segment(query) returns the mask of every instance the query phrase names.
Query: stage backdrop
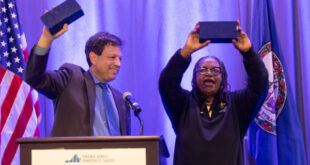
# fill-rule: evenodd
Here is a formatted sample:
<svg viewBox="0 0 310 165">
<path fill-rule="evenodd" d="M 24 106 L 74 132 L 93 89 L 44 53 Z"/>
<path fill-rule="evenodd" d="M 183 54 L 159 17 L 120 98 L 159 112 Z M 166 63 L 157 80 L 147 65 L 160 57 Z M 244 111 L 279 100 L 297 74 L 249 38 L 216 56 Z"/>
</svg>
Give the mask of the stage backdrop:
<svg viewBox="0 0 310 165">
<path fill-rule="evenodd" d="M 145 135 L 164 135 L 171 155 L 166 164 L 172 164 L 175 136 L 168 118 L 164 110 L 158 91 L 158 80 L 160 72 L 174 52 L 183 46 L 189 33 L 198 21 L 231 21 L 239 19 L 245 32 L 250 32 L 252 4 L 254 0 L 248 2 L 237 0 L 206 0 L 200 1 L 186 0 L 182 1 L 178 0 L 93 0 L 89 1 L 77 0 L 86 14 L 68 27 L 68 32 L 54 41 L 50 54 L 47 69 L 51 70 L 56 69 L 66 62 L 81 65 L 84 69 L 88 69 L 84 52 L 85 41 L 93 34 L 100 31 L 106 31 L 117 35 L 124 41 L 122 67 L 117 79 L 111 83 L 123 92 L 130 91 L 140 104 L 143 110 L 141 114 L 145 124 Z M 275 24 L 283 54 L 282 62 L 286 68 L 289 83 L 291 87 L 293 97 L 298 104 L 298 109 L 293 109 L 294 113 L 298 113 L 303 130 L 306 148 L 310 148 L 309 128 L 310 124 L 310 76 L 310 26 L 310 2 L 306 0 L 276 0 L 272 1 L 275 20 Z M 192 63 L 184 76 L 182 83 L 183 87 L 190 90 L 193 64 L 203 55 L 215 55 L 225 62 L 228 72 L 228 80 L 231 86 L 231 90 L 236 90 L 244 87 L 246 78 L 242 63 L 242 59 L 238 51 L 236 51 L 232 44 L 212 44 L 201 50 L 193 55 Z M 16 0 L 20 14 L 21 24 L 25 33 L 29 49 L 38 41 L 42 31 L 42 23 L 39 18 L 45 11 L 63 2 L 63 0 Z M 48 137 L 53 124 L 54 116 L 52 101 L 40 95 L 42 118 L 40 126 L 41 136 Z M 139 135 L 139 125 L 133 116 L 132 121 L 133 135 Z"/>
</svg>

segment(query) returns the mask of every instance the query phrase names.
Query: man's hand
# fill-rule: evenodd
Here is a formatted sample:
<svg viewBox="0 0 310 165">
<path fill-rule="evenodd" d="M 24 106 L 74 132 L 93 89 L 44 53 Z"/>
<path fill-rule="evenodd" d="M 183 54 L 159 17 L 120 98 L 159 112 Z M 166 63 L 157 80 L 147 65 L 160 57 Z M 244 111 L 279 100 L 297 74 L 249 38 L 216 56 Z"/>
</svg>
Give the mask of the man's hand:
<svg viewBox="0 0 310 165">
<path fill-rule="evenodd" d="M 198 31 L 199 27 L 200 27 L 198 23 L 197 23 L 194 30 L 189 34 L 187 41 L 185 45 L 181 50 L 181 52 L 180 52 L 183 57 L 188 58 L 190 57 L 192 53 L 206 46 L 210 43 L 210 40 L 205 41 L 204 43 L 200 43 L 199 40 L 199 36 Z"/>
<path fill-rule="evenodd" d="M 54 35 L 50 35 L 52 34 L 47 30 L 45 26 L 43 27 L 43 31 L 39 41 L 38 44 L 38 46 L 45 48 L 49 48 L 54 39 L 55 39 L 67 31 L 67 24 L 64 24 L 63 28 L 58 32 Z"/>
<path fill-rule="evenodd" d="M 238 35 L 238 40 L 233 39 L 233 41 L 232 41 L 234 45 L 239 51 L 243 52 L 247 52 L 252 46 L 251 42 L 248 37 L 246 33 L 243 32 L 241 27 L 240 24 L 240 20 L 237 20 L 238 26 L 237 25 Z"/>
</svg>

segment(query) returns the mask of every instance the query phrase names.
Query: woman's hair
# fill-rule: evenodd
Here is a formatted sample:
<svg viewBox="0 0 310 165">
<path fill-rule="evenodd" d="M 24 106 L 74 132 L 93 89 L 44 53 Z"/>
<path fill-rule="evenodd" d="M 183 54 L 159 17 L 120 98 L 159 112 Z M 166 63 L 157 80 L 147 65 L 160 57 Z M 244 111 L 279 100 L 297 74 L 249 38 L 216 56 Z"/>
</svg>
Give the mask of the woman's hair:
<svg viewBox="0 0 310 165">
<path fill-rule="evenodd" d="M 224 102 L 225 106 L 228 102 L 229 86 L 227 78 L 227 72 L 224 63 L 216 57 L 214 56 L 205 56 L 201 58 L 196 62 L 193 72 L 192 85 L 192 91 L 194 95 L 194 97 L 199 104 L 200 108 L 202 108 L 203 107 L 206 100 L 206 96 L 201 92 L 196 83 L 197 78 L 196 74 L 201 64 L 201 63 L 204 59 L 211 58 L 215 59 L 219 64 L 221 69 L 221 76 L 222 78 L 219 90 L 217 94 L 216 94 L 214 98 L 213 104 L 212 106 L 219 104 L 221 104 L 220 109 L 224 109 L 222 108 Z"/>
</svg>

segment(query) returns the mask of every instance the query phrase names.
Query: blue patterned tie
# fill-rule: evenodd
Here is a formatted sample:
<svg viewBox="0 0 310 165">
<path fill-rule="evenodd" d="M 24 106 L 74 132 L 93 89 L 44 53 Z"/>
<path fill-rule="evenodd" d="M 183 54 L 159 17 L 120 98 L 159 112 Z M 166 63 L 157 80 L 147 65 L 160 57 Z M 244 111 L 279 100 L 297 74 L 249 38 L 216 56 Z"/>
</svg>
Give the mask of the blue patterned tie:
<svg viewBox="0 0 310 165">
<path fill-rule="evenodd" d="M 112 95 L 110 93 L 108 89 L 106 84 L 104 84 L 100 83 L 99 85 L 102 89 L 102 94 L 104 105 L 106 117 L 107 120 L 110 133 L 111 136 L 120 136 L 120 131 L 118 121 L 116 116 L 117 111 L 113 105 Z"/>
</svg>

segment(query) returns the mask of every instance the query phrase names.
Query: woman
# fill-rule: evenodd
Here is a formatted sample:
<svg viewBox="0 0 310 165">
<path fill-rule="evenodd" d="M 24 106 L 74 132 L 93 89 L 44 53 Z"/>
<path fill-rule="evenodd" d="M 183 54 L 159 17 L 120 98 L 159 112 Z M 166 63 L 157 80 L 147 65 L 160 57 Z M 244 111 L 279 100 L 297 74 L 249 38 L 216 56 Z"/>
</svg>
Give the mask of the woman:
<svg viewBox="0 0 310 165">
<path fill-rule="evenodd" d="M 184 47 L 175 53 L 161 73 L 159 83 L 159 89 L 165 109 L 172 123 L 176 136 L 174 156 L 174 165 L 198 165 L 203 164 L 214 165 L 226 165 L 243 164 L 243 147 L 242 140 L 250 123 L 258 112 L 266 96 L 268 88 L 268 74 L 263 62 L 253 49 L 250 40 L 242 30 L 238 20 L 238 40 L 232 40 L 235 47 L 239 50 L 243 57 L 243 61 L 248 77 L 248 84 L 246 88 L 239 91 L 231 92 L 227 90 L 227 73 L 224 65 L 220 60 L 215 57 L 207 56 L 202 58 L 197 62 L 193 71 L 192 87 L 192 91 L 188 91 L 181 88 L 180 84 L 183 74 L 189 65 L 191 60 L 192 53 L 208 45 L 210 41 L 199 43 L 199 37 L 198 33 L 199 25 L 197 24 L 195 28 L 190 34 Z"/>
</svg>

